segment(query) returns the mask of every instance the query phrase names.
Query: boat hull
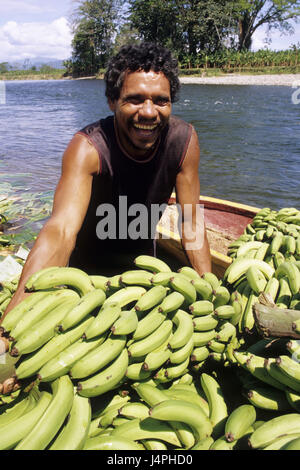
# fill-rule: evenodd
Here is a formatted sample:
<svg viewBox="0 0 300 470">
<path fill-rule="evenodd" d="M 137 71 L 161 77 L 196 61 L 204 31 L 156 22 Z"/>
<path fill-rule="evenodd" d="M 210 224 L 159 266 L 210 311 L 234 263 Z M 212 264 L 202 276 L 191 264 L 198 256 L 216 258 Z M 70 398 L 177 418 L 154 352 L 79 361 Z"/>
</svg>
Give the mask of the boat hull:
<svg viewBox="0 0 300 470">
<path fill-rule="evenodd" d="M 223 277 L 225 271 L 232 261 L 232 260 L 227 254 L 229 244 L 240 236 L 259 210 L 259 208 L 242 204 L 235 203 L 227 200 L 222 200 L 215 198 L 201 196 L 199 200 L 199 204 L 203 208 L 207 234 L 209 242 L 212 262 L 212 270 L 219 278 Z M 177 226 L 178 220 L 178 214 L 175 195 L 172 194 L 166 210 L 157 227 L 158 246 L 181 263 L 183 265 L 190 265 L 189 260 L 182 246 L 181 240 Z"/>
</svg>

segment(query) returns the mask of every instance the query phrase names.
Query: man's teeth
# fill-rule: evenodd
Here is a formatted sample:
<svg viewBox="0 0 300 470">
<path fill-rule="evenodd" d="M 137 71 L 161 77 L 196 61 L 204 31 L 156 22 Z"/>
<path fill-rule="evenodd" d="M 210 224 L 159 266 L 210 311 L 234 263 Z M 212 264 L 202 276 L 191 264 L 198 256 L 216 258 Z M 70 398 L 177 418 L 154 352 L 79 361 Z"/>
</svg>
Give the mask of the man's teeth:
<svg viewBox="0 0 300 470">
<path fill-rule="evenodd" d="M 138 128 L 136 129 L 149 130 L 153 130 L 158 126 L 156 125 L 152 125 L 150 126 L 148 125 L 134 124 L 134 127 Z"/>
</svg>

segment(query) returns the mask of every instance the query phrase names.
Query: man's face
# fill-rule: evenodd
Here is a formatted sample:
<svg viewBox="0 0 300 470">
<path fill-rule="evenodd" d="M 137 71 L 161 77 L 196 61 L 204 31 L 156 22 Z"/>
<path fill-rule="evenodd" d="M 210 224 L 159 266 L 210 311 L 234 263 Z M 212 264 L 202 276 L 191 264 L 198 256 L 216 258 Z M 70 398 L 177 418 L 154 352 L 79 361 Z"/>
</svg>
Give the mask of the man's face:
<svg viewBox="0 0 300 470">
<path fill-rule="evenodd" d="M 114 113 L 119 137 L 122 145 L 127 152 L 133 156 L 137 157 L 145 155 L 155 144 L 165 126 L 168 122 L 171 112 L 171 102 L 170 85 L 169 81 L 163 73 L 151 71 L 148 72 L 142 71 L 126 73 L 120 95 L 119 99 L 112 102 L 109 101 L 110 108 Z"/>
</svg>

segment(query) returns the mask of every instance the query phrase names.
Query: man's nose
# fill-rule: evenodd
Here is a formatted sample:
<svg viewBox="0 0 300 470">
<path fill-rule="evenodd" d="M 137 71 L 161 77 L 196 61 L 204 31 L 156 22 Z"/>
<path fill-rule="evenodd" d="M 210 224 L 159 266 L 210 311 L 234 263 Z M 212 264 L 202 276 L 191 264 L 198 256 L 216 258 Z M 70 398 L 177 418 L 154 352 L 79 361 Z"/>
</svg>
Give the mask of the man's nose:
<svg viewBox="0 0 300 470">
<path fill-rule="evenodd" d="M 140 109 L 140 116 L 146 119 L 155 119 L 157 116 L 157 111 L 155 106 L 152 100 L 150 99 L 144 101 L 141 108 Z"/>
</svg>

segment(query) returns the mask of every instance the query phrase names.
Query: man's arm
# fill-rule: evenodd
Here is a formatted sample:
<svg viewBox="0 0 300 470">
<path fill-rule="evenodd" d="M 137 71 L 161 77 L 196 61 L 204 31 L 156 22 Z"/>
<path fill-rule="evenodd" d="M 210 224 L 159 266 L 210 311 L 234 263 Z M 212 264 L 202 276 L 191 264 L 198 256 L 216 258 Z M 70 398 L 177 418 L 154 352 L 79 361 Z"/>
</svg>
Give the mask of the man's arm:
<svg viewBox="0 0 300 470">
<path fill-rule="evenodd" d="M 98 171 L 99 163 L 98 153 L 85 137 L 79 135 L 75 135 L 69 144 L 63 156 L 61 176 L 56 189 L 54 197 L 52 214 L 40 232 L 33 247 L 30 252 L 22 271 L 18 287 L 1 320 L 0 323 L 8 312 L 28 295 L 24 291 L 24 287 L 29 277 L 40 269 L 52 266 L 66 266 L 69 260 L 71 254 L 75 246 L 77 234 L 84 220 L 90 199 L 93 174 Z"/>
<path fill-rule="evenodd" d="M 200 157 L 200 152 L 197 134 L 195 130 L 193 131 L 186 155 L 180 171 L 177 177 L 175 186 L 177 203 L 180 205 L 182 216 L 182 244 L 192 266 L 200 275 L 206 272 L 211 272 L 211 258 L 209 244 L 206 231 L 203 208 L 199 207 L 200 185 L 198 172 Z"/>
</svg>

